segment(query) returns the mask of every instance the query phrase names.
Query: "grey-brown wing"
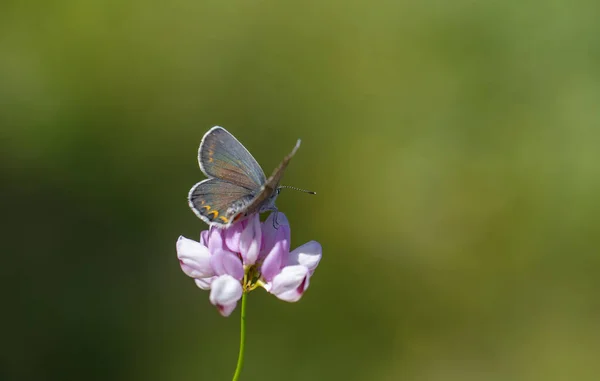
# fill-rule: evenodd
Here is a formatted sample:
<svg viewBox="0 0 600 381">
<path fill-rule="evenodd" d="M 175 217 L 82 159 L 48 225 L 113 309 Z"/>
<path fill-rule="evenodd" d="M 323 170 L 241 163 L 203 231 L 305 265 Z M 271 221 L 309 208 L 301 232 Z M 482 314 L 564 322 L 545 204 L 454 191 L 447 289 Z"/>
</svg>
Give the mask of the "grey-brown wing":
<svg viewBox="0 0 600 381">
<path fill-rule="evenodd" d="M 208 131 L 204 136 L 200 144 L 198 158 L 201 170 L 208 177 L 218 178 L 253 191 L 257 191 L 266 181 L 265 174 L 255 159 L 249 152 L 235 137 L 222 127 L 216 126 Z"/>
<path fill-rule="evenodd" d="M 244 212 L 255 197 L 255 194 L 243 187 L 218 179 L 207 179 L 196 184 L 190 191 L 188 197 L 188 203 L 196 215 L 209 225 L 215 225 L 221 227 L 226 227 L 231 225 Z"/>
<path fill-rule="evenodd" d="M 283 176 L 284 172 L 290 161 L 297 151 L 301 143 L 300 138 L 291 152 L 286 156 L 261 188 L 255 197 L 247 207 L 246 210 L 251 213 L 257 211 L 259 211 L 264 202 L 274 195 Z"/>
</svg>

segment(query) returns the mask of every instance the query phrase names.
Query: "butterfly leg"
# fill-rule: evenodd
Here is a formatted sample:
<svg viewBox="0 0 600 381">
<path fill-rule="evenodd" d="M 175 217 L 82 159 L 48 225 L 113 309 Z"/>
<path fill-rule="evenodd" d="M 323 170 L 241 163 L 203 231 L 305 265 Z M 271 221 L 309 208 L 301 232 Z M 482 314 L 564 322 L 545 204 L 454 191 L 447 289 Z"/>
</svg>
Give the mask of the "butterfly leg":
<svg viewBox="0 0 600 381">
<path fill-rule="evenodd" d="M 278 219 L 278 209 L 276 207 L 272 207 L 274 208 L 270 209 L 275 215 L 273 219 L 273 227 L 277 230 L 279 226 Z"/>
</svg>

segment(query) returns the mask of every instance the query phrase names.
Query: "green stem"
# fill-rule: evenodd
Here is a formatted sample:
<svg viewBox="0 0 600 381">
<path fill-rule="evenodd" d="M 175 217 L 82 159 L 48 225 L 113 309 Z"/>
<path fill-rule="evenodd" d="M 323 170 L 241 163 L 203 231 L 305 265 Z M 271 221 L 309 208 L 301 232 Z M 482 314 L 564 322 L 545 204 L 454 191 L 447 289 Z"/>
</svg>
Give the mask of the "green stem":
<svg viewBox="0 0 600 381">
<path fill-rule="evenodd" d="M 238 360 L 236 369 L 233 377 L 233 381 L 237 381 L 239 379 L 243 365 L 244 359 L 245 339 L 245 335 L 246 303 L 246 299 L 247 293 L 243 292 L 241 304 L 241 319 L 240 340 L 240 344 Z"/>
</svg>

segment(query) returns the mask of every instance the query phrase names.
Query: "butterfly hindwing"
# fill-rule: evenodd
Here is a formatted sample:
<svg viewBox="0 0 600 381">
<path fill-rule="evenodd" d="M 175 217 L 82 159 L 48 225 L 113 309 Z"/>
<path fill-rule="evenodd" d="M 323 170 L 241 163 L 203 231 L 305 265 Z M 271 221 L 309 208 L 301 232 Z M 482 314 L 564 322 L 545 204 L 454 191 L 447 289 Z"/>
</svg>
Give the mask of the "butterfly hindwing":
<svg viewBox="0 0 600 381">
<path fill-rule="evenodd" d="M 188 201 L 190 206 L 196 215 L 209 225 L 215 225 L 221 227 L 226 227 L 230 225 L 240 217 L 255 196 L 252 192 L 245 188 L 229 182 L 218 179 L 207 179 L 196 184 L 189 192 Z"/>
<path fill-rule="evenodd" d="M 257 190 L 264 185 L 266 181 L 265 174 L 255 159 L 243 145 L 232 135 L 228 131 L 221 127 L 215 126 L 208 131 L 204 136 L 200 145 L 198 157 L 201 169 L 207 177 L 217 178 L 242 187 L 248 190 Z"/>
</svg>

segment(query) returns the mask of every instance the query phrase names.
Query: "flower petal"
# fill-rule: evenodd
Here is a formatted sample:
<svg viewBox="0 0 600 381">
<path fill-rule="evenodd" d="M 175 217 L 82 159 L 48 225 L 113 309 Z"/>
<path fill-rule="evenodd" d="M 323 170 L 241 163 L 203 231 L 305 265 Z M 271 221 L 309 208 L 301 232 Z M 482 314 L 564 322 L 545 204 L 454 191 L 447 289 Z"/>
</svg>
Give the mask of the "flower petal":
<svg viewBox="0 0 600 381">
<path fill-rule="evenodd" d="M 282 266 L 284 255 L 288 254 L 284 249 L 285 243 L 282 241 L 278 241 L 266 256 L 262 264 L 261 269 L 261 273 L 263 278 L 269 283 L 280 271 Z"/>
<path fill-rule="evenodd" d="M 208 236 L 209 230 L 205 230 L 200 233 L 200 243 L 205 246 L 208 247 L 208 243 L 207 245 L 208 240 Z"/>
<path fill-rule="evenodd" d="M 236 255 L 226 250 L 218 249 L 211 257 L 210 263 L 216 275 L 223 275 L 227 274 L 239 280 L 243 278 L 244 272 L 243 266 L 240 258 Z"/>
<path fill-rule="evenodd" d="M 322 255 L 322 247 L 318 242 L 314 241 L 310 241 L 299 247 L 293 250 L 290 254 L 288 258 L 287 265 L 297 265 L 297 264 L 305 266 L 309 269 L 311 274 L 312 274 L 318 265 L 321 259 Z"/>
<path fill-rule="evenodd" d="M 289 302 L 295 302 L 299 300 L 302 296 L 304 292 L 308 287 L 309 283 L 310 275 L 307 275 L 307 276 L 302 284 L 296 289 L 285 292 L 275 295 L 275 296 L 281 300 Z"/>
<path fill-rule="evenodd" d="M 300 265 L 288 266 L 283 268 L 281 272 L 274 277 L 268 291 L 280 299 L 285 301 L 292 302 L 299 300 L 304 292 L 308 288 L 309 280 L 309 270 L 307 267 Z"/>
<path fill-rule="evenodd" d="M 213 276 L 214 272 L 210 262 L 211 256 L 209 250 L 198 242 L 180 236 L 176 243 L 177 255 L 179 259 L 181 267 L 185 274 L 193 278 L 203 278 Z"/>
<path fill-rule="evenodd" d="M 261 246 L 261 231 L 258 213 L 256 213 L 248 218 L 248 222 L 241 235 L 239 244 L 240 248 L 240 252 L 242 256 L 244 265 L 252 265 L 256 262 Z"/>
<path fill-rule="evenodd" d="M 194 279 L 195 282 L 198 287 L 203 290 L 209 290 L 211 287 L 212 282 L 218 277 L 215 276 L 211 276 L 213 277 L 205 278 L 198 278 Z"/>
<path fill-rule="evenodd" d="M 223 231 L 216 227 L 211 227 L 207 236 L 207 246 L 210 252 L 213 253 L 218 250 L 223 249 Z"/>
<path fill-rule="evenodd" d="M 229 275 L 223 275 L 216 278 L 212 283 L 210 296 L 209 298 L 211 303 L 217 307 L 222 316 L 229 316 L 236 306 L 238 301 L 241 297 L 243 291 L 240 282 Z"/>
<path fill-rule="evenodd" d="M 226 305 L 217 305 L 217 308 L 219 312 L 222 316 L 227 317 L 234 311 L 237 305 L 237 303 L 232 303 L 234 304 Z"/>
<path fill-rule="evenodd" d="M 261 255 L 258 257 L 265 257 L 272 249 L 275 244 L 278 240 L 287 239 L 287 248 L 284 249 L 289 251 L 289 245 L 291 234 L 289 222 L 284 213 L 278 212 L 273 212 L 268 217 L 261 225 L 262 233 L 262 242 Z M 277 225 L 275 224 L 274 219 L 277 214 Z"/>
<path fill-rule="evenodd" d="M 227 246 L 227 248 L 233 252 L 240 253 L 240 239 L 244 226 L 242 222 L 237 222 L 225 230 L 224 234 L 225 238 L 225 242 Z"/>
</svg>

